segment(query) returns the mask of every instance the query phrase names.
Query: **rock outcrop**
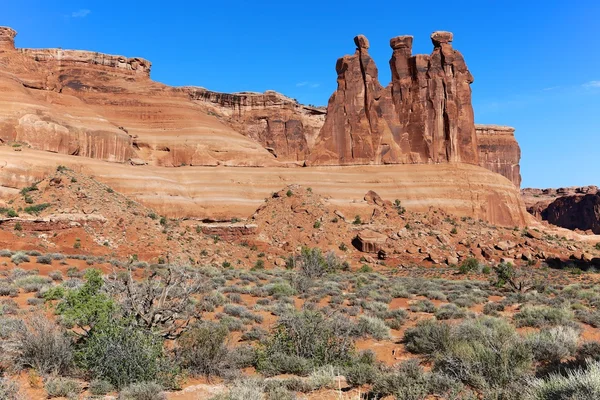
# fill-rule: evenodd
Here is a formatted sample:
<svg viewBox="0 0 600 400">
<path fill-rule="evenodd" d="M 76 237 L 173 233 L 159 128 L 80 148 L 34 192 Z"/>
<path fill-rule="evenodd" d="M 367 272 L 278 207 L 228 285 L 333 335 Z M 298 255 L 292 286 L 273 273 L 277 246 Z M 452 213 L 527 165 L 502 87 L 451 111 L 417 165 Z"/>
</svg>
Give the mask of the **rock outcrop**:
<svg viewBox="0 0 600 400">
<path fill-rule="evenodd" d="M 16 31 L 10 28 L 6 27 L 0 27 L 0 51 L 8 51 L 15 50 L 15 46 L 14 39 L 16 35 Z"/>
<path fill-rule="evenodd" d="M 357 48 L 354 55 L 341 57 L 337 62 L 338 88 L 329 101 L 326 121 L 321 131 L 309 160 L 311 165 L 394 164 L 460 162 L 474 164 L 479 164 L 470 85 L 474 81 L 461 54 L 452 48 L 452 34 L 448 32 L 434 32 L 431 37 L 434 49 L 431 55 L 412 55 L 412 36 L 399 36 L 390 41 L 393 53 L 390 63 L 392 74 L 392 83 L 384 89 L 378 81 L 378 70 L 368 53 L 369 43 L 364 36 L 356 36 L 355 41 Z"/>
<path fill-rule="evenodd" d="M 273 91 L 268 91 L 264 93 L 254 93 L 244 92 L 231 94 L 214 92 L 201 88 L 191 88 L 185 88 L 191 99 L 205 105 L 210 113 L 218 115 L 234 129 L 259 143 L 273 154 L 280 161 L 287 161 L 304 162 L 308 156 L 318 134 L 324 122 L 326 111 L 323 107 L 318 107 L 302 105 L 295 100 Z"/>
<path fill-rule="evenodd" d="M 514 183 L 516 187 L 520 187 L 521 182 L 520 165 L 519 165 L 521 154 L 520 148 L 515 138 L 514 133 L 515 129 L 511 127 L 491 125 L 485 125 L 475 124 L 477 137 L 479 158 L 479 165 L 492 171 L 500 174 L 506 177 Z"/>
<path fill-rule="evenodd" d="M 554 189 L 536 189 L 528 188 L 521 191 L 528 212 L 539 219 L 561 227 L 573 230 L 586 231 L 590 233 L 600 234 L 600 189 L 596 186 L 586 186 L 584 187 L 573 187 Z"/>
</svg>

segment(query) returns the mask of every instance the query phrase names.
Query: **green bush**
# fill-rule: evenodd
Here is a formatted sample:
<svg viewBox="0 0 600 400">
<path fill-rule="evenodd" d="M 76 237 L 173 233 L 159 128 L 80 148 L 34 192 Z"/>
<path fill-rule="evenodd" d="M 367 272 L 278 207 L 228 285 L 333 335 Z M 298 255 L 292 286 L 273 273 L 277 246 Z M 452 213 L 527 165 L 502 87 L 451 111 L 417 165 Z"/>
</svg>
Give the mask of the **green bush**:
<svg viewBox="0 0 600 400">
<path fill-rule="evenodd" d="M 81 345 L 76 358 L 77 364 L 91 374 L 93 378 L 105 380 L 109 382 L 117 388 L 122 388 L 133 383 L 155 381 L 168 381 L 176 371 L 172 371 L 164 353 L 162 340 L 148 332 L 118 323 L 117 322 L 97 324 L 86 339 Z"/>
<path fill-rule="evenodd" d="M 167 397 L 163 390 L 162 386 L 156 383 L 152 382 L 141 382 L 139 383 L 135 383 L 123 388 L 119 395 L 118 400 L 166 400 Z"/>
<path fill-rule="evenodd" d="M 52 206 L 50 203 L 41 203 L 43 204 L 39 204 L 30 206 L 24 208 L 24 211 L 29 214 L 36 215 L 37 215 L 44 210 Z"/>
<path fill-rule="evenodd" d="M 353 326 L 345 317 L 337 316 L 325 317 L 325 315 L 317 311 L 304 310 L 300 312 L 296 311 L 283 315 L 279 320 L 274 333 L 263 344 L 258 355 L 257 370 L 267 375 L 272 375 L 280 373 L 289 373 L 303 375 L 309 372 L 312 368 L 327 365 L 341 365 L 351 360 L 354 349 L 354 342 L 351 336 Z"/>
<path fill-rule="evenodd" d="M 505 307 L 502 303 L 493 302 L 489 302 L 484 305 L 483 310 L 484 315 L 497 316 L 499 311 L 504 311 Z"/>
<path fill-rule="evenodd" d="M 76 398 L 78 394 L 82 391 L 80 384 L 76 381 L 72 379 L 60 377 L 50 377 L 46 382 L 44 386 L 49 398 L 62 397 L 72 398 Z"/>
<path fill-rule="evenodd" d="M 459 268 L 459 272 L 462 274 L 472 273 L 476 273 L 480 271 L 480 266 L 479 262 L 476 258 L 472 257 L 468 257 L 470 258 L 465 259 Z"/>
</svg>

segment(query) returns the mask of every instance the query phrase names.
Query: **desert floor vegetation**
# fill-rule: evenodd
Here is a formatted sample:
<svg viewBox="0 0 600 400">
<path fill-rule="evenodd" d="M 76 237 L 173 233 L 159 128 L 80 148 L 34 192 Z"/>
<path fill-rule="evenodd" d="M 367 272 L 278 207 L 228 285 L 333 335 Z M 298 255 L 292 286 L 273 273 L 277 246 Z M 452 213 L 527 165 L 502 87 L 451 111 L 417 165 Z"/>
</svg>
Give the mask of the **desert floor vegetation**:
<svg viewBox="0 0 600 400">
<path fill-rule="evenodd" d="M 90 264 L 83 258 L 75 268 L 60 255 L 2 251 L 6 263 L 0 267 L 0 332 L 1 360 L 0 399 L 112 396 L 122 399 L 167 399 L 194 381 L 223 388 L 214 399 L 279 399 L 366 396 L 370 398 L 423 399 L 433 396 L 445 399 L 576 399 L 598 390 L 600 350 L 599 314 L 600 286 L 594 273 L 577 274 L 542 267 L 532 270 L 499 264 L 485 273 L 482 268 L 450 267 L 436 271 L 439 277 L 432 277 L 430 268 L 384 269 L 377 272 L 352 272 L 333 254 L 305 248 L 280 268 L 246 270 L 220 267 L 138 263 L 99 259 Z"/>
</svg>

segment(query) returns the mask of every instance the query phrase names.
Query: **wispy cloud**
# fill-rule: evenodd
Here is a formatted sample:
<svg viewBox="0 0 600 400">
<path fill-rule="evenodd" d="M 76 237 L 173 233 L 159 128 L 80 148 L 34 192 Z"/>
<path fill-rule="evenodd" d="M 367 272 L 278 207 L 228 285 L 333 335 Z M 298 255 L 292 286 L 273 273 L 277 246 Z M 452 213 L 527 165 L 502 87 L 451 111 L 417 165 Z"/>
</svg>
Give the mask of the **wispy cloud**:
<svg viewBox="0 0 600 400">
<path fill-rule="evenodd" d="M 71 17 L 74 18 L 84 18 L 88 16 L 91 12 L 91 10 L 87 9 L 81 9 L 77 11 L 71 13 Z"/>
<path fill-rule="evenodd" d="M 318 83 L 314 83 L 306 81 L 302 82 L 300 82 L 296 84 L 296 87 L 303 87 L 316 88 L 320 87 L 320 84 Z"/>
<path fill-rule="evenodd" d="M 590 81 L 583 84 L 582 86 L 587 89 L 596 88 L 600 88 L 600 81 L 596 80 L 592 81 Z"/>
</svg>

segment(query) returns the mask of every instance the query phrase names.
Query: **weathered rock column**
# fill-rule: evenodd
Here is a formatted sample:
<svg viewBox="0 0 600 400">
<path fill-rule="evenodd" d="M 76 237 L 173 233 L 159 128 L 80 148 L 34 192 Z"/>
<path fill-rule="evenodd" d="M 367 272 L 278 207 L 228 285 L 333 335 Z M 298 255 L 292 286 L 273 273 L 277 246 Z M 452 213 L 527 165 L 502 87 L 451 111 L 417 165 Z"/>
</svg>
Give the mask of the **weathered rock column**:
<svg viewBox="0 0 600 400">
<path fill-rule="evenodd" d="M 11 51 L 15 49 L 14 39 L 17 33 L 16 31 L 10 28 L 6 27 L 0 27 L 0 51 Z"/>
</svg>

